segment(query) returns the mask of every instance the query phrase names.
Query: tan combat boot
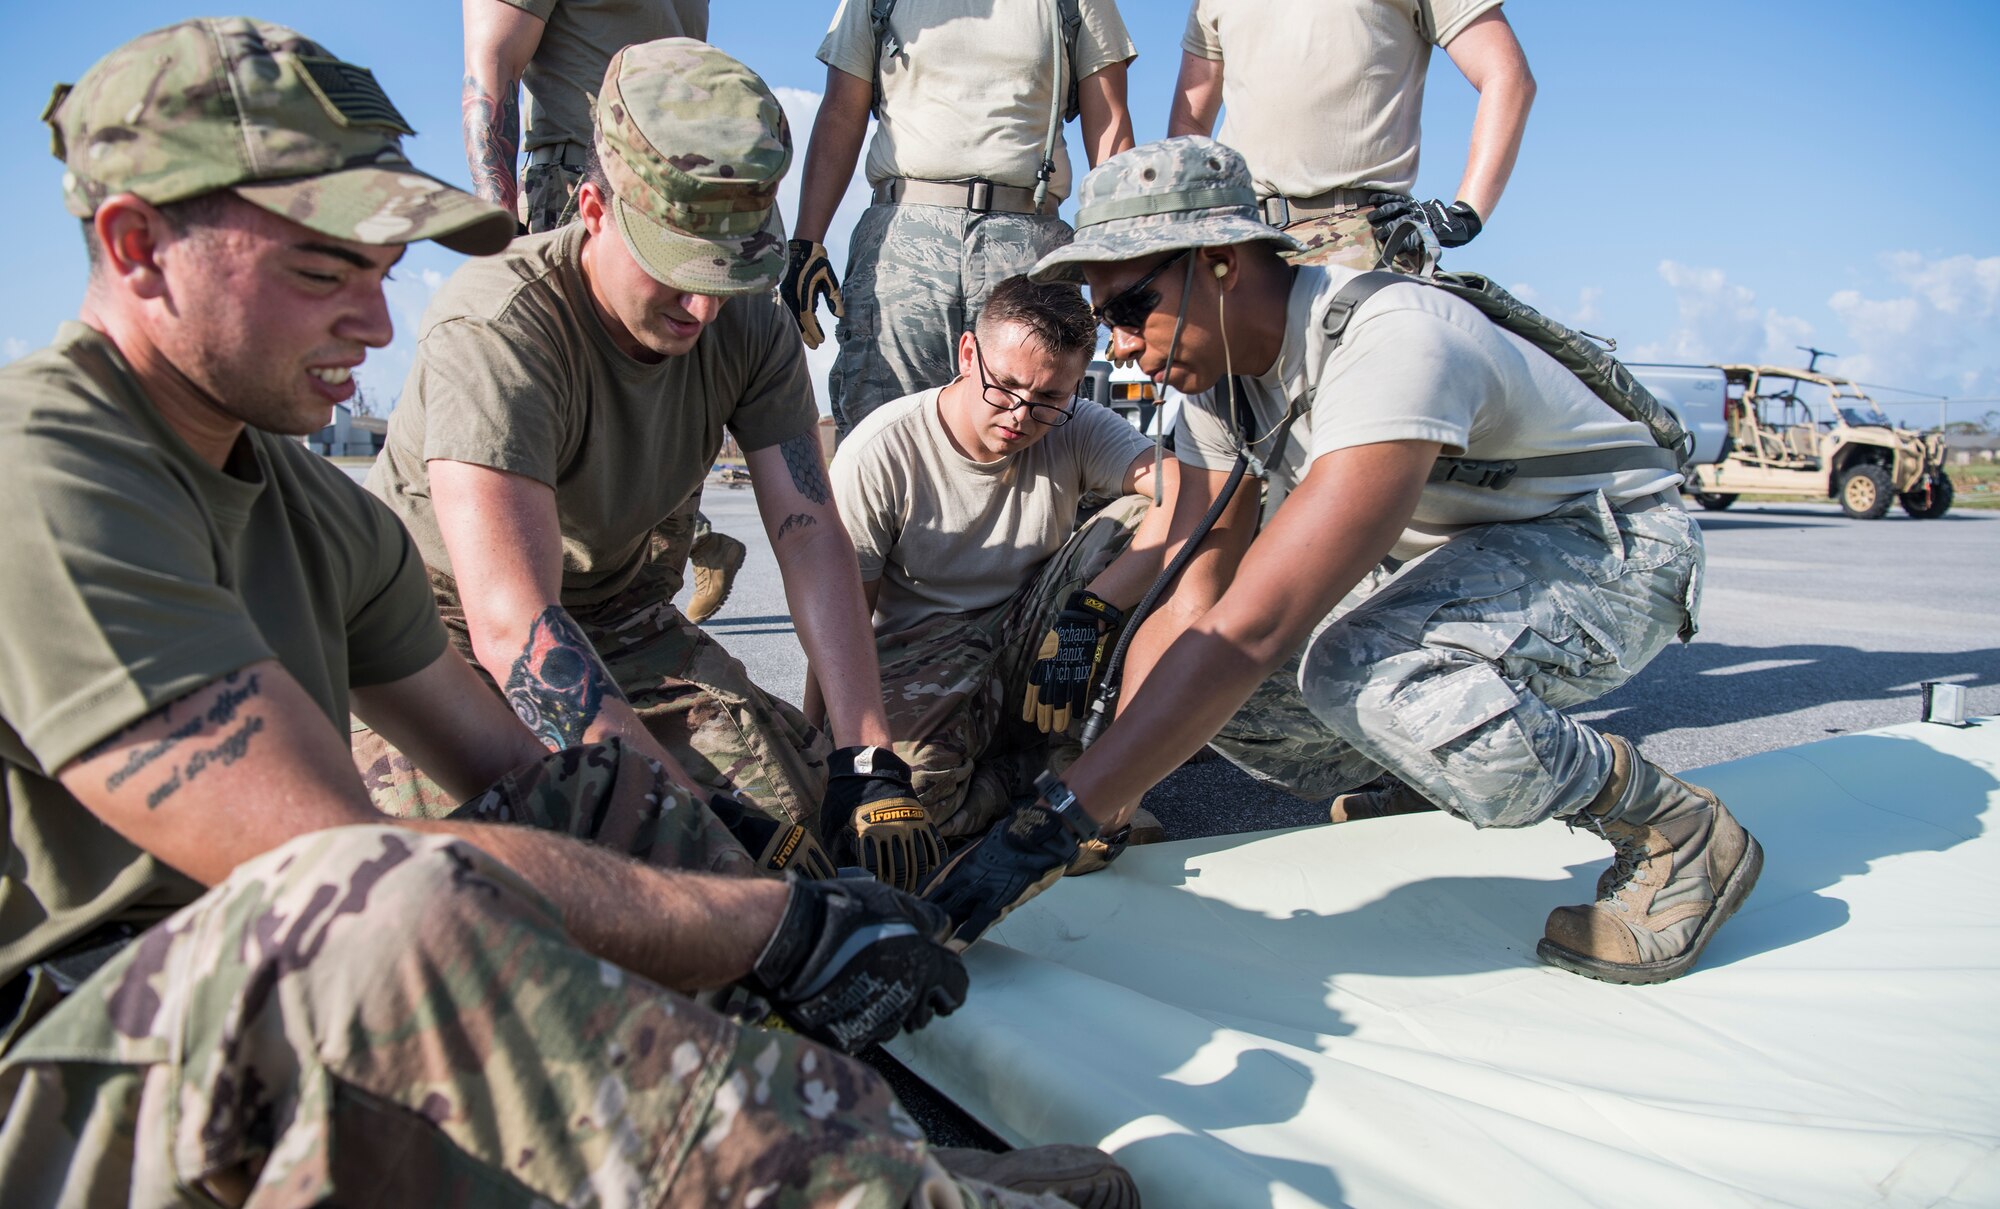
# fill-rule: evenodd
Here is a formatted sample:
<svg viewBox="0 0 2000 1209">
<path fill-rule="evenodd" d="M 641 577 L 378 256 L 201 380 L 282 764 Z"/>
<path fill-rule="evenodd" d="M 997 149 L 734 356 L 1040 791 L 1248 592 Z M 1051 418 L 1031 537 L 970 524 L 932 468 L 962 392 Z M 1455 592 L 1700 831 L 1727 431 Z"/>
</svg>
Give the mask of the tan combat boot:
<svg viewBox="0 0 2000 1209">
<path fill-rule="evenodd" d="M 1335 797 L 1330 804 L 1329 817 L 1332 824 L 1399 815 L 1436 811 L 1441 808 L 1420 793 L 1393 777 L 1384 776 L 1359 789 Z"/>
<path fill-rule="evenodd" d="M 690 553 L 690 563 L 694 569 L 694 591 L 685 614 L 689 620 L 698 624 L 717 612 L 729 596 L 736 576 L 746 557 L 746 547 L 739 541 L 726 535 L 712 531 L 693 544 Z"/>
<path fill-rule="evenodd" d="M 1599 878 L 1595 903 L 1557 908 L 1550 915 L 1537 954 L 1552 965 L 1596 979 L 1625 984 L 1651 984 L 1685 974 L 1718 928 L 1747 898 L 1762 868 L 1762 848 L 1711 792 L 1679 780 L 1642 758 L 1622 737 L 1606 736 L 1614 751 L 1614 769 L 1598 796 L 1569 823 L 1598 831 L 1616 848 L 1613 865 Z"/>
<path fill-rule="evenodd" d="M 1106 1153 L 1094 1147 L 1060 1144 L 995 1153 L 965 1148 L 933 1148 L 932 1153 L 949 1173 L 1019 1193 L 1052 1195 L 1080 1209 L 1139 1209 L 1140 1197 L 1131 1176 Z"/>
</svg>

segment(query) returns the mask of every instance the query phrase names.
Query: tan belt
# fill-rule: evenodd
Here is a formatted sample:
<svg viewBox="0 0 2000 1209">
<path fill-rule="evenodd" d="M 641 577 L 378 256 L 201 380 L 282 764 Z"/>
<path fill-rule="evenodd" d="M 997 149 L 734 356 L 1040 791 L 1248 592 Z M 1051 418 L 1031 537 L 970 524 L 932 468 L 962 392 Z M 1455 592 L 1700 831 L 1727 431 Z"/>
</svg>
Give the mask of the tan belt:
<svg viewBox="0 0 2000 1209">
<path fill-rule="evenodd" d="M 577 143 L 568 142 L 541 145 L 528 152 L 527 162 L 528 166 L 542 166 L 554 164 L 580 169 L 584 167 L 586 158 L 586 149 Z"/>
<path fill-rule="evenodd" d="M 1002 185 L 982 179 L 939 181 L 908 178 L 891 178 L 874 187 L 873 201 L 878 204 L 906 204 L 951 207 L 983 213 L 1035 214 L 1034 189 Z M 1042 212 L 1054 213 L 1057 199 L 1050 197 L 1045 200 Z"/>
<path fill-rule="evenodd" d="M 1617 511 L 1627 514 L 1641 513 L 1661 508 L 1684 509 L 1678 490 L 1663 490 L 1612 505 Z"/>
<path fill-rule="evenodd" d="M 1290 198 L 1275 196 L 1263 199 L 1259 204 L 1261 215 L 1267 224 L 1281 229 L 1292 224 L 1343 212 L 1349 212 L 1368 204 L 1370 198 L 1384 190 L 1369 188 L 1337 188 L 1305 198 Z"/>
</svg>

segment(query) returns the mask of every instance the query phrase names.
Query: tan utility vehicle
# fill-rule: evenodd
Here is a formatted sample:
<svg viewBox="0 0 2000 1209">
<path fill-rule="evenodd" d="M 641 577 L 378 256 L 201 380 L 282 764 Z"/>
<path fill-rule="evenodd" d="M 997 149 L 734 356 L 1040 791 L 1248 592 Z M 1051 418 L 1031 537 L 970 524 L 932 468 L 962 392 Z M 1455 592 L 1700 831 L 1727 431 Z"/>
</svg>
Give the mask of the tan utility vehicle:
<svg viewBox="0 0 2000 1209">
<path fill-rule="evenodd" d="M 1770 366 L 1725 365 L 1727 441 L 1721 459 L 1697 466 L 1690 492 L 1705 509 L 1727 509 L 1743 492 L 1837 499 L 1850 517 L 1879 519 L 1895 499 L 1912 518 L 1927 519 L 1944 516 L 1953 500 L 1953 487 L 1943 465 L 1943 435 L 1896 427 L 1856 383 L 1804 370 Z"/>
</svg>

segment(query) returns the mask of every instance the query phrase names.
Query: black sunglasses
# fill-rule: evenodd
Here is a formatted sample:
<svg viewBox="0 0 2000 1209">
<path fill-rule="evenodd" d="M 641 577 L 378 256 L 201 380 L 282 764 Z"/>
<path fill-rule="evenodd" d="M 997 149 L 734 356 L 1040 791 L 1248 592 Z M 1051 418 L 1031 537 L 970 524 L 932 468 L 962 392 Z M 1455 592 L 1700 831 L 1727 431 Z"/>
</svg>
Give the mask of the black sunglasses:
<svg viewBox="0 0 2000 1209">
<path fill-rule="evenodd" d="M 1093 318 L 1099 325 L 1114 329 L 1121 328 L 1136 332 L 1142 329 L 1147 318 L 1158 306 L 1161 300 L 1159 292 L 1149 288 L 1154 279 L 1161 273 L 1190 253 L 1192 249 L 1182 249 L 1158 265 L 1135 282 L 1102 303 L 1092 307 Z"/>
<path fill-rule="evenodd" d="M 975 333 L 973 338 L 983 400 L 996 410 L 1010 411 L 1023 406 L 1028 407 L 1031 418 L 1049 427 L 1061 426 L 1071 418 L 1070 407 L 1034 402 L 1014 392 L 990 382 L 981 347 Z M 1073 395 L 1071 402 L 1072 406 L 1079 396 Z M 1005 401 L 996 401 L 995 395 Z"/>
</svg>

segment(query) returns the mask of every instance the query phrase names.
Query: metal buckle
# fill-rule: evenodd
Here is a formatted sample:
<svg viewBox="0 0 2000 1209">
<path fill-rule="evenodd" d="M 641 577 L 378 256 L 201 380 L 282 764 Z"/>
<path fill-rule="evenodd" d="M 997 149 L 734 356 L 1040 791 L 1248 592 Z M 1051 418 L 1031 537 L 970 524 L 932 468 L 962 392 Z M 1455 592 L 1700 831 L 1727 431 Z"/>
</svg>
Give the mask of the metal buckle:
<svg viewBox="0 0 2000 1209">
<path fill-rule="evenodd" d="M 967 191 L 967 209 L 977 212 L 988 212 L 992 208 L 994 184 L 990 181 L 981 179 L 968 182 Z"/>
<path fill-rule="evenodd" d="M 1291 213 L 1288 199 L 1281 196 L 1274 196 L 1263 200 L 1261 206 L 1263 219 L 1267 225 L 1282 229 L 1291 224 Z"/>
</svg>

